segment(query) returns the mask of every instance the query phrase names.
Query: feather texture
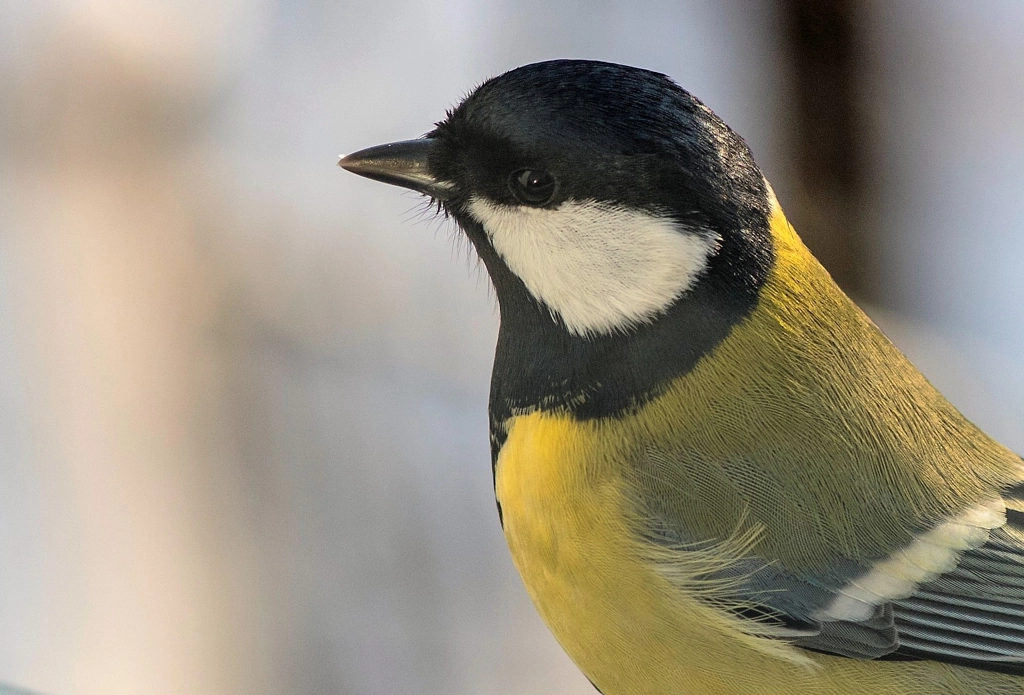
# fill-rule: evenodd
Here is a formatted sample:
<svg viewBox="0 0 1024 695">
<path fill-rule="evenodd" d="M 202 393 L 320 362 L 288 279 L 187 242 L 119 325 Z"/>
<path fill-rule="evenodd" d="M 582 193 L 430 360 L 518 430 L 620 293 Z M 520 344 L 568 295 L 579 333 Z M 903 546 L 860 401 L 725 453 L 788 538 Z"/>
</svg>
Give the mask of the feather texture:
<svg viewBox="0 0 1024 695">
<path fill-rule="evenodd" d="M 495 482 L 511 552 L 537 607 L 571 656 L 603 691 L 621 693 L 729 692 L 914 695 L 1024 693 L 1024 680 L 1015 674 L 1022 614 L 1019 587 L 1021 459 L 983 434 L 951 407 L 833 284 L 777 212 L 772 225 L 778 259 L 756 309 L 697 367 L 630 414 L 590 421 L 543 409 L 519 411 L 502 424 L 508 436 L 498 451 Z M 847 621 L 826 615 L 838 597 L 867 577 L 866 611 Z M 865 370 L 878 378 L 858 379 Z"/>
<path fill-rule="evenodd" d="M 736 591 L 731 597 L 736 614 L 752 616 L 751 628 L 768 635 L 764 622 L 800 631 L 790 641 L 801 647 L 861 659 L 900 656 L 948 661 L 1024 674 L 1024 479 L 1021 459 L 991 440 L 954 411 L 856 309 L 850 305 L 782 223 L 772 226 L 780 243 L 780 261 L 804 272 L 782 288 L 778 275 L 771 277 L 752 322 L 769 315 L 769 324 L 750 327 L 752 339 L 761 341 L 775 332 L 778 342 L 744 354 L 736 338 L 747 334 L 740 326 L 711 363 L 727 365 L 734 371 L 717 385 L 727 402 L 695 385 L 663 397 L 664 416 L 687 421 L 672 428 L 673 443 L 649 444 L 633 469 L 637 515 L 681 553 L 721 536 L 723 527 L 707 524 L 716 514 L 760 528 L 759 541 L 710 577 L 728 576 Z M 822 315 L 803 313 L 815 304 L 792 299 L 819 277 L 821 293 L 837 302 Z M 870 369 L 874 394 L 855 393 L 865 382 L 843 369 Z M 815 507 L 824 499 L 839 509 L 826 518 Z M 821 376 L 803 373 L 801 363 L 821 368 Z M 778 465 L 806 470 L 806 476 L 772 468 Z M 671 566 L 673 557 L 662 552 L 658 561 Z M 968 489 L 974 500 L 954 497 Z M 842 309 L 855 314 L 832 319 Z M 804 401 L 816 410 L 804 413 Z"/>
</svg>

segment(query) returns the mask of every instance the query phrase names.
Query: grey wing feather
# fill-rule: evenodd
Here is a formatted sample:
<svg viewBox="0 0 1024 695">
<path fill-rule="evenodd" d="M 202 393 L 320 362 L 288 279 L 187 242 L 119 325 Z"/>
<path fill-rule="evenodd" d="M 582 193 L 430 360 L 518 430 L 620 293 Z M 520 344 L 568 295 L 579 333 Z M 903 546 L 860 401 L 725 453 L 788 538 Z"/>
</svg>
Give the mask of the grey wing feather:
<svg viewBox="0 0 1024 695">
<path fill-rule="evenodd" d="M 910 598 L 892 602 L 894 623 L 898 633 L 900 648 L 897 653 L 928 658 L 950 659 L 980 666 L 1006 667 L 1024 673 L 1024 512 L 1013 507 L 1024 507 L 1024 486 L 1016 486 L 1007 492 L 1007 524 L 991 532 L 987 543 L 978 548 L 964 552 L 954 569 L 921 586 Z"/>
<path fill-rule="evenodd" d="M 894 652 L 899 645 L 891 604 L 878 607 L 874 616 L 867 620 L 858 622 L 840 621 L 818 623 L 818 633 L 812 637 L 794 640 L 793 643 L 803 647 L 859 659 L 875 659 Z"/>
<path fill-rule="evenodd" d="M 961 553 L 954 568 L 917 587 L 910 597 L 881 602 L 865 620 L 822 620 L 821 611 L 849 585 L 853 585 L 872 569 L 852 560 L 840 562 L 814 576 L 796 575 L 770 563 L 749 557 L 731 567 L 727 575 L 740 580 L 737 599 L 742 602 L 742 614 L 760 622 L 772 621 L 789 632 L 791 643 L 804 648 L 860 659 L 895 657 L 932 659 L 1024 674 L 1024 484 L 1006 490 L 1006 524 L 990 531 L 986 543 Z M 683 534 L 663 524 L 648 539 L 682 549 L 687 546 Z"/>
</svg>

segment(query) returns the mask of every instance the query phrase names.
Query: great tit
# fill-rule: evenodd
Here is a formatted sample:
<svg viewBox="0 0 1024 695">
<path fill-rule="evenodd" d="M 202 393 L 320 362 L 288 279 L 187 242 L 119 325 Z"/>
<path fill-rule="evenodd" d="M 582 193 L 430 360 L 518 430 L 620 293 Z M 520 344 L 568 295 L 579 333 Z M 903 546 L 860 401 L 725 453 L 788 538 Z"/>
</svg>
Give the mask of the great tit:
<svg viewBox="0 0 1024 695">
<path fill-rule="evenodd" d="M 558 60 L 523 66 L 481 84 L 424 138 L 365 149 L 340 160 L 346 170 L 426 194 L 465 231 L 494 284 L 501 315 L 490 393 L 490 435 L 495 496 L 511 555 L 539 612 L 568 654 L 603 695 L 762 694 L 1024 694 L 1024 462 L 961 415 L 845 295 L 797 237 L 745 143 L 706 106 L 661 73 L 596 61 Z"/>
</svg>

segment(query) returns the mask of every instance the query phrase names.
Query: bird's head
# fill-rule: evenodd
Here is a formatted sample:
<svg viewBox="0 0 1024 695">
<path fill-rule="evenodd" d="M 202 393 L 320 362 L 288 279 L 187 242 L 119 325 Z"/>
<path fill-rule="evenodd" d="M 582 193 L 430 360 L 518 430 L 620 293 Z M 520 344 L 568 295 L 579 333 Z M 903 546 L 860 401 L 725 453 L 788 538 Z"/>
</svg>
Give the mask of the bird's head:
<svg viewBox="0 0 1024 695">
<path fill-rule="evenodd" d="M 664 75 L 641 69 L 593 61 L 557 60 L 520 67 L 483 83 L 424 138 L 371 148 L 345 157 L 339 164 L 355 173 L 422 192 L 436 199 L 464 229 L 485 262 L 496 289 L 503 316 L 524 312 L 584 340 L 625 334 L 654 323 L 703 285 L 705 301 L 731 303 L 740 295 L 755 294 L 771 260 L 771 242 L 767 227 L 771 194 L 745 143 L 703 104 Z"/>
</svg>

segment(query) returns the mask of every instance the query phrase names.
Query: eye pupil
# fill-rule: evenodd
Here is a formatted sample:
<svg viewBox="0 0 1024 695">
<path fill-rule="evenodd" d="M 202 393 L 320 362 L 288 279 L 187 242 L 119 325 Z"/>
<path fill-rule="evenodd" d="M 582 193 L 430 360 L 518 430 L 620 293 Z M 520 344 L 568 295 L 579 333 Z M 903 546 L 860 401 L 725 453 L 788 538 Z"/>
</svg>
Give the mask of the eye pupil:
<svg viewBox="0 0 1024 695">
<path fill-rule="evenodd" d="M 515 172 L 511 175 L 509 182 L 510 188 L 513 194 L 520 202 L 531 205 L 542 205 L 550 201 L 555 191 L 555 178 L 545 170 L 523 169 Z"/>
<path fill-rule="evenodd" d="M 536 188 L 541 187 L 544 183 L 544 176 L 539 172 L 528 170 L 520 174 L 520 180 L 526 188 Z"/>
</svg>

